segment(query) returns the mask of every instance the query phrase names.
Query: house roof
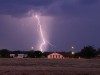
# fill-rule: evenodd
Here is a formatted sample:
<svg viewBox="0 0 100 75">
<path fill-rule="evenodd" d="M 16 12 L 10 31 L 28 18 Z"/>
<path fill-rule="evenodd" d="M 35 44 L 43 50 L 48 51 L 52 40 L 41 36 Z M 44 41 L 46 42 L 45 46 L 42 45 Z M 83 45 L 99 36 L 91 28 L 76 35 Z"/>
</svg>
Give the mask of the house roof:
<svg viewBox="0 0 100 75">
<path fill-rule="evenodd" d="M 58 53 L 54 52 L 56 53 L 48 54 L 51 55 L 63 55 Z"/>
<path fill-rule="evenodd" d="M 43 56 L 44 55 L 46 57 L 51 54 L 53 53 L 57 53 L 63 55 L 65 57 L 66 57 L 70 56 L 70 52 L 44 52 Z"/>
<path fill-rule="evenodd" d="M 61 56 L 67 57 L 67 54 L 64 52 L 55 52 L 48 55 L 56 54 L 63 55 Z"/>
</svg>

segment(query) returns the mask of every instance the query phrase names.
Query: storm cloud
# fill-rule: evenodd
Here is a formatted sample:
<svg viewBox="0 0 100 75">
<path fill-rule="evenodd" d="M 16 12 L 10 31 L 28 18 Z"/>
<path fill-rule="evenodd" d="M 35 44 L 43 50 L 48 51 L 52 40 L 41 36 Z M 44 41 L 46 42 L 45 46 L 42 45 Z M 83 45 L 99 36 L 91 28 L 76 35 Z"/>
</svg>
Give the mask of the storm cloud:
<svg viewBox="0 0 100 75">
<path fill-rule="evenodd" d="M 55 1 L 52 0 L 0 0 L 0 13 L 2 14 L 15 15 L 20 15 L 20 16 L 24 14 L 26 14 L 30 11 L 32 10 L 36 11 L 40 10 L 45 7 L 47 7 L 53 2 Z"/>
<path fill-rule="evenodd" d="M 56 51 L 70 50 L 70 46 L 72 46 L 72 45 L 76 47 L 76 51 L 80 50 L 83 46 L 88 45 L 96 45 L 96 47 L 99 47 L 100 43 L 99 41 L 100 35 L 99 36 L 100 28 L 99 30 L 100 26 L 100 1 L 98 0 L 0 0 L 0 40 L 0 48 L 17 49 L 21 49 L 26 50 L 24 49 L 29 49 L 29 47 L 33 45 L 33 41 L 36 45 L 38 39 L 37 36 L 35 19 L 29 17 L 33 17 L 30 15 L 37 13 L 42 13 L 40 14 L 42 18 L 44 17 L 44 25 L 46 22 L 47 29 L 45 30 L 52 30 L 49 32 L 51 33 L 50 37 L 48 36 L 50 39 L 49 41 L 55 46 L 52 48 L 48 48 L 48 50 L 58 50 Z M 52 22 L 51 24 L 47 23 L 50 22 L 45 18 L 50 17 L 52 18 Z M 53 27 L 50 29 L 49 27 L 50 24 Z M 21 20 L 22 24 L 20 22 Z M 23 27 L 21 26 L 24 25 Z M 10 45 L 9 43 L 10 41 Z M 49 36 L 49 33 L 48 34 Z"/>
<path fill-rule="evenodd" d="M 24 15 L 22 16 L 28 15 L 26 14 L 30 11 L 37 12 L 41 12 L 44 16 L 44 14 L 47 15 L 55 15 L 59 14 L 58 15 L 62 13 L 62 14 L 66 13 L 65 14 L 69 13 L 76 14 L 90 12 L 88 13 L 92 12 L 90 13 L 95 12 L 91 10 L 94 9 L 97 11 L 97 7 L 96 9 L 97 6 L 99 11 L 99 9 L 100 1 L 98 0 L 0 0 L 0 13 L 2 14 L 6 14 L 14 16 L 19 16 Z"/>
</svg>

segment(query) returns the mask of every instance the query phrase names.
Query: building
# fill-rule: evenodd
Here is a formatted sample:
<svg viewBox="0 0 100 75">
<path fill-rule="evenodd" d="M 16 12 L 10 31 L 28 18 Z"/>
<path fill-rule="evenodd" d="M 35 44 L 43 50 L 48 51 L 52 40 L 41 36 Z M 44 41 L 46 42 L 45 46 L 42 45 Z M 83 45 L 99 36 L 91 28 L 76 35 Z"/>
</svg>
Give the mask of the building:
<svg viewBox="0 0 100 75">
<path fill-rule="evenodd" d="M 26 58 L 27 56 L 27 54 L 18 54 L 17 58 Z"/>
<path fill-rule="evenodd" d="M 10 54 L 10 57 L 13 58 L 26 58 L 27 56 L 27 54 Z"/>
<path fill-rule="evenodd" d="M 10 54 L 10 57 L 13 58 L 15 57 L 15 54 Z"/>
<path fill-rule="evenodd" d="M 64 59 L 64 56 L 58 53 L 53 53 L 51 54 L 50 54 L 46 57 L 49 59 Z"/>
</svg>

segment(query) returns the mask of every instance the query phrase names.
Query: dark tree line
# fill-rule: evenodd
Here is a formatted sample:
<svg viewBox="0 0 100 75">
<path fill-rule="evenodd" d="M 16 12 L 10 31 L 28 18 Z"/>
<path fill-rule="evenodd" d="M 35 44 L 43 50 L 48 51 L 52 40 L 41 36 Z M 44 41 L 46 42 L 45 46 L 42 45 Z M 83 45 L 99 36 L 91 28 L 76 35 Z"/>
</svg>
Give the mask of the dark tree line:
<svg viewBox="0 0 100 75">
<path fill-rule="evenodd" d="M 46 57 L 50 54 L 54 52 L 46 52 L 42 53 L 41 51 L 34 51 L 36 50 L 32 51 L 34 50 L 27 51 L 23 51 L 19 50 L 13 51 L 5 49 L 1 49 L 0 52 L 0 58 L 9 58 L 10 56 L 10 54 L 15 54 L 15 56 L 18 56 L 18 54 L 27 54 L 27 57 L 30 58 L 39 58 Z M 66 57 L 73 58 L 71 57 L 77 58 L 81 57 L 82 58 L 93 58 L 99 55 L 100 55 L 100 48 L 98 49 L 96 49 L 92 46 L 86 46 L 82 49 L 80 50 L 82 51 L 75 53 L 73 56 L 72 52 L 56 52 L 61 54 L 65 57 Z"/>
<path fill-rule="evenodd" d="M 97 50 L 92 46 L 85 46 L 81 51 L 76 53 L 75 55 L 76 59 L 77 57 L 88 58 L 92 58 L 97 57 L 100 53 L 99 54 L 99 49 Z"/>
<path fill-rule="evenodd" d="M 6 49 L 2 49 L 1 51 L 0 49 L 0 57 L 3 58 L 10 58 L 10 54 L 15 54 L 16 58 L 18 55 L 19 54 L 27 54 L 27 57 L 32 58 L 41 58 L 42 56 L 42 52 L 40 51 L 31 51 L 33 50 L 27 51 L 20 51 L 22 50 L 11 51 Z"/>
<path fill-rule="evenodd" d="M 0 49 L 0 57 L 5 58 L 9 58 L 10 56 L 9 57 L 10 51 L 6 49 L 2 49 L 1 51 Z"/>
<path fill-rule="evenodd" d="M 96 49 L 93 49 L 95 48 L 91 46 L 88 46 L 84 47 L 81 51 L 81 57 L 87 58 L 91 58 L 96 57 L 97 53 Z"/>
</svg>

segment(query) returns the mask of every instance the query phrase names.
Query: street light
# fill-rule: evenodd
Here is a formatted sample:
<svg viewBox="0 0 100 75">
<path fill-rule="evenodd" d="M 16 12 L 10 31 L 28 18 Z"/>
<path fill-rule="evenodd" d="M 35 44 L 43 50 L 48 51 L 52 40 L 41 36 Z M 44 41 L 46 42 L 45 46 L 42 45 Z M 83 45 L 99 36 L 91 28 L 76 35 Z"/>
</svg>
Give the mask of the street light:
<svg viewBox="0 0 100 75">
<path fill-rule="evenodd" d="M 76 52 L 72 52 L 72 55 L 76 54 L 74 53 Z"/>
</svg>

